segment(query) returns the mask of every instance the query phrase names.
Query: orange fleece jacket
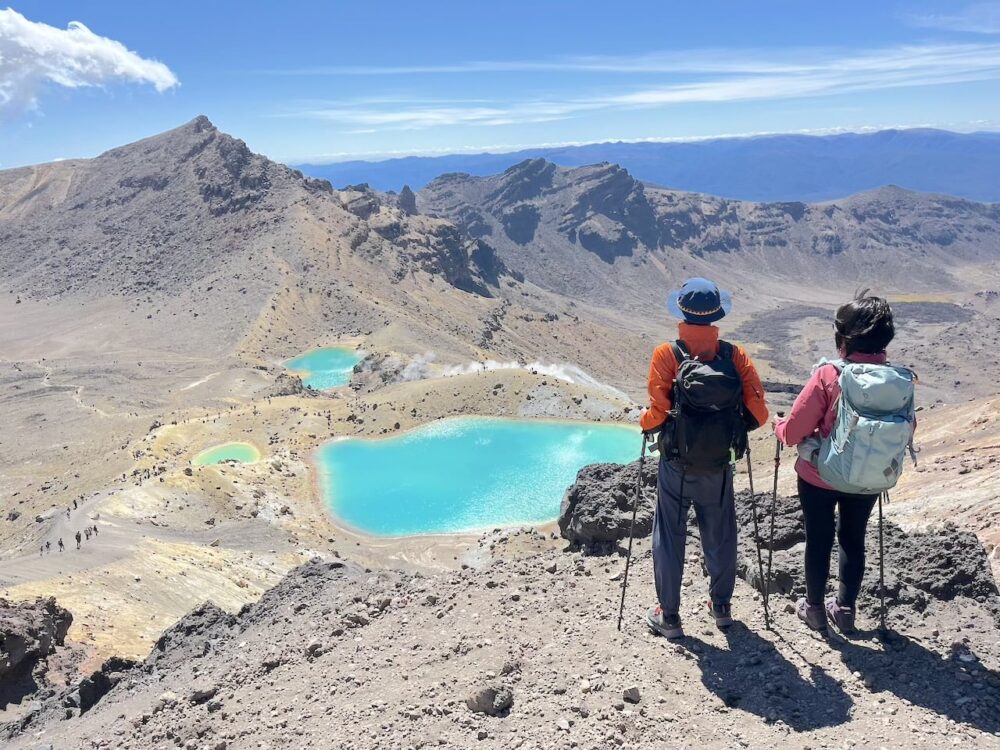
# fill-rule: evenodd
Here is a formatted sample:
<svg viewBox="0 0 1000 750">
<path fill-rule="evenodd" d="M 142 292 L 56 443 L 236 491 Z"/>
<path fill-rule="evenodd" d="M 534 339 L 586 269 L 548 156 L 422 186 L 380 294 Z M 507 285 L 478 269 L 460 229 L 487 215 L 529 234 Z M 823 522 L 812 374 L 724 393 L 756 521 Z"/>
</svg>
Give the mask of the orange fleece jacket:
<svg viewBox="0 0 1000 750">
<path fill-rule="evenodd" d="M 671 395 L 678 364 L 674 355 L 671 343 L 664 343 L 657 347 L 653 354 L 648 377 L 649 408 L 643 412 L 640 423 L 644 431 L 654 430 L 664 423 L 672 406 Z M 741 347 L 734 345 L 733 360 L 742 380 L 744 404 L 759 425 L 765 425 L 769 415 L 760 378 L 750 358 Z M 678 327 L 678 337 L 685 345 L 691 356 L 706 360 L 714 358 L 718 352 L 719 340 L 719 329 L 715 326 L 700 326 L 681 322 Z"/>
</svg>

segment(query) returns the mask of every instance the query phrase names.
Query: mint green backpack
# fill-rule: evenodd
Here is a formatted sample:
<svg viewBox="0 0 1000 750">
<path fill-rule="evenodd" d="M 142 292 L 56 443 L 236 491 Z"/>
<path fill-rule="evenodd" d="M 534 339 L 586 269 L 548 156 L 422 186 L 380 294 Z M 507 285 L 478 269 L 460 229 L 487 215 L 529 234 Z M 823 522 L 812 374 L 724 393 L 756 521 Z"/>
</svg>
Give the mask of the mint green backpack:
<svg viewBox="0 0 1000 750">
<path fill-rule="evenodd" d="M 816 464 L 822 480 L 839 491 L 854 494 L 876 494 L 894 487 L 901 475 L 907 451 L 916 465 L 916 455 L 913 445 L 915 422 L 914 387 L 916 375 L 908 369 L 878 364 L 852 363 L 846 360 L 819 363 L 837 367 L 841 392 L 834 427 L 829 436 L 822 440 L 816 458 Z"/>
</svg>

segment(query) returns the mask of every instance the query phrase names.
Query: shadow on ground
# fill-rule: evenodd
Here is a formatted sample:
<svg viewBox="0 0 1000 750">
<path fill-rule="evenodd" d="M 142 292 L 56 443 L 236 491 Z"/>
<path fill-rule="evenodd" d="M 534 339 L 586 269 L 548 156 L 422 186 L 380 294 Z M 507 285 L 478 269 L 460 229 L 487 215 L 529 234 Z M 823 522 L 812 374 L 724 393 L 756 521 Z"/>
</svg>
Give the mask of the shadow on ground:
<svg viewBox="0 0 1000 750">
<path fill-rule="evenodd" d="M 831 647 L 837 649 L 848 668 L 860 674 L 873 692 L 888 691 L 911 703 L 953 720 L 989 733 L 1000 734 L 1000 674 L 984 667 L 974 653 L 963 647 L 954 648 L 947 658 L 928 649 L 912 638 L 895 631 L 890 631 L 882 637 L 885 649 L 877 647 L 874 633 L 862 633 L 852 641 L 833 636 L 830 640 Z"/>
<path fill-rule="evenodd" d="M 718 696 L 728 707 L 756 715 L 767 721 L 780 721 L 796 731 L 805 731 L 842 724 L 849 720 L 853 701 L 836 680 L 818 666 L 812 666 L 809 679 L 803 678 L 795 667 L 772 644 L 738 623 L 725 632 L 728 649 L 722 649 L 694 637 L 686 637 L 678 643 L 688 649 L 695 658 L 702 673 L 702 681 L 707 689 Z"/>
</svg>

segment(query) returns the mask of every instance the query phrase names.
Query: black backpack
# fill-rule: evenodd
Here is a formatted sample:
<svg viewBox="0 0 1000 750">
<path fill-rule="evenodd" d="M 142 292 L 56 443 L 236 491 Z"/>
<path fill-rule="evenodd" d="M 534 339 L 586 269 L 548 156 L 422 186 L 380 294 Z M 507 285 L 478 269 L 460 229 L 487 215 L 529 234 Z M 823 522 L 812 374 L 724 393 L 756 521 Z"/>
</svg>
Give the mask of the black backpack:
<svg viewBox="0 0 1000 750">
<path fill-rule="evenodd" d="M 744 418 L 743 389 L 741 379 L 733 360 L 733 344 L 720 340 L 717 357 L 710 361 L 702 361 L 691 357 L 680 340 L 673 345 L 673 351 L 678 365 L 672 393 L 672 407 L 661 434 L 660 443 L 661 456 L 680 465 L 685 471 L 704 472 L 721 470 L 733 460 L 742 458 L 747 448 L 747 428 Z"/>
</svg>

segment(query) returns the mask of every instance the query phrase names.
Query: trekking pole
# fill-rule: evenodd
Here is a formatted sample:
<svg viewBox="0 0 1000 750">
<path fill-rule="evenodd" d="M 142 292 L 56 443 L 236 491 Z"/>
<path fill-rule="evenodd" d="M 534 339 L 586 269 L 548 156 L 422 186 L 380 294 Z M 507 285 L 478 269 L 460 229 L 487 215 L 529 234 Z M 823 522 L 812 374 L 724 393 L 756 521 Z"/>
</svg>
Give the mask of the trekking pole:
<svg viewBox="0 0 1000 750">
<path fill-rule="evenodd" d="M 765 608 L 767 608 L 769 603 L 770 587 L 773 557 L 773 544 L 775 529 L 775 519 L 779 469 L 782 446 L 781 440 L 776 437 L 776 446 L 774 464 L 774 473 L 772 495 L 770 511 L 770 525 L 768 547 L 768 555 L 764 596 Z M 784 411 L 778 411 L 777 414 L 779 418 L 784 416 Z"/>
<path fill-rule="evenodd" d="M 883 634 L 887 632 L 886 617 L 885 592 L 884 571 L 884 550 L 883 527 L 883 511 L 882 506 L 883 494 L 888 504 L 888 492 L 878 494 L 878 519 L 879 559 L 879 583 L 880 605 L 880 630 Z"/>
<path fill-rule="evenodd" d="M 629 536 L 628 548 L 622 586 L 619 615 L 617 626 L 619 632 L 622 624 L 625 600 L 631 558 L 637 509 L 640 500 L 643 471 L 644 459 L 646 451 L 646 436 L 644 432 L 641 437 L 642 441 L 642 445 L 639 463 L 635 495 L 633 505 Z"/>
<path fill-rule="evenodd" d="M 751 507 L 753 522 L 753 529 L 757 560 L 758 564 L 758 579 L 762 588 L 765 589 L 765 583 L 763 561 L 760 542 L 759 528 L 757 514 L 757 505 L 755 492 L 754 488 L 750 447 L 748 444 L 746 452 L 749 489 L 751 494 Z M 768 603 L 766 592 L 762 590 L 765 622 L 765 629 L 770 630 L 770 619 Z"/>
</svg>

